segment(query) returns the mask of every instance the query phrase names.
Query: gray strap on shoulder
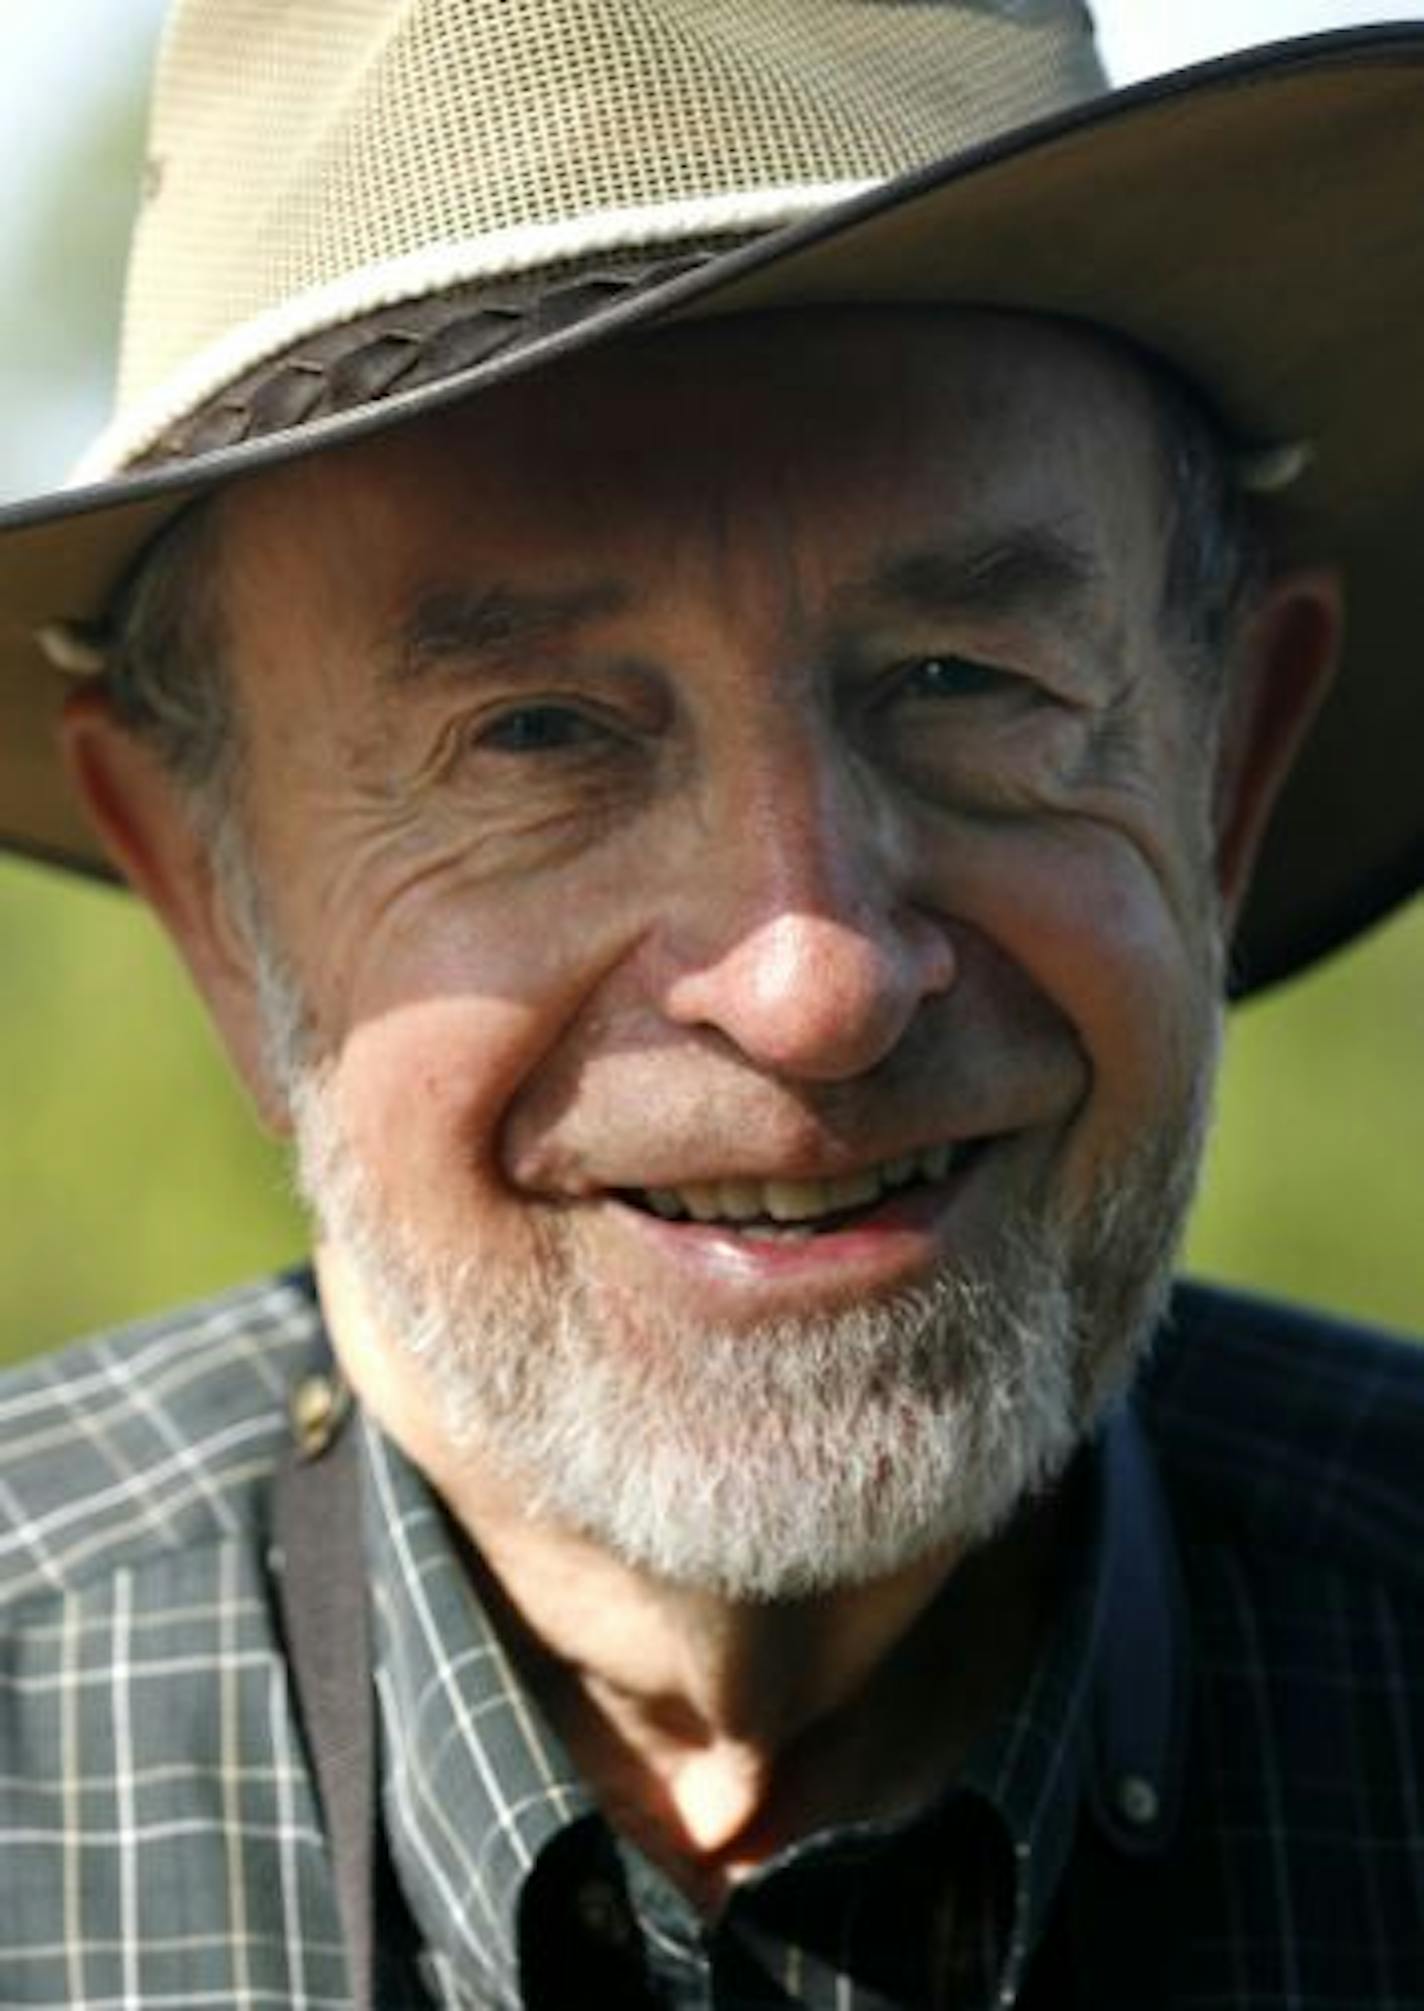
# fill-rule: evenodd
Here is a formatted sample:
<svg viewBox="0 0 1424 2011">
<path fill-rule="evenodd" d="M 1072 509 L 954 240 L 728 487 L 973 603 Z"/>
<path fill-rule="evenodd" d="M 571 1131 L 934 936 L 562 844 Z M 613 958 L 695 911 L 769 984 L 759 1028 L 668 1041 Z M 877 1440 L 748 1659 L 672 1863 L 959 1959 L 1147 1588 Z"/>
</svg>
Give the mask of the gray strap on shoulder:
<svg viewBox="0 0 1424 2011">
<path fill-rule="evenodd" d="M 329 1841 L 346 1944 L 353 2011 L 374 2011 L 374 1911 L 376 1732 L 367 1584 L 361 1535 L 360 1432 L 328 1382 L 329 1404 L 321 1428 L 300 1413 L 304 1391 L 311 1400 L 312 1384 L 299 1389 L 292 1408 L 298 1436 L 279 1462 L 273 1488 L 273 1532 L 283 1560 L 279 1576 L 281 1609 L 302 1723 L 312 1758 Z"/>
</svg>

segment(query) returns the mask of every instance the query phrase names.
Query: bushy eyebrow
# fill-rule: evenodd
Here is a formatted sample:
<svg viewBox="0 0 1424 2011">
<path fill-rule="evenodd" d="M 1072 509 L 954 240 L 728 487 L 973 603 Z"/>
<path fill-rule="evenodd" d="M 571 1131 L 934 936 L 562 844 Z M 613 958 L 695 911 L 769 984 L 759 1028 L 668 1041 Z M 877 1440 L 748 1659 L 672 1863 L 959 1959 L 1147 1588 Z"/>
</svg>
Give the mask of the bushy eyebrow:
<svg viewBox="0 0 1424 2011">
<path fill-rule="evenodd" d="M 889 615 L 912 615 L 940 620 L 987 615 L 1010 615 L 1049 618 L 1073 631 L 1091 627 L 1091 604 L 1103 585 L 1102 569 L 1093 552 L 1052 525 L 1023 526 L 961 546 L 930 546 L 893 553 L 835 596 L 838 625 Z"/>
<path fill-rule="evenodd" d="M 1053 526 L 1032 524 L 959 546 L 926 546 L 892 553 L 833 594 L 829 626 L 843 636 L 875 619 L 910 615 L 937 621 L 993 614 L 1048 618 L 1070 633 L 1089 629 L 1089 605 L 1102 580 L 1101 568 L 1088 550 Z M 514 670 L 597 621 L 626 610 L 633 597 L 617 580 L 598 580 L 566 588 L 538 589 L 495 580 L 425 588 L 408 608 L 381 658 L 381 684 L 395 691 L 488 669 Z"/>
<path fill-rule="evenodd" d="M 402 690 L 438 677 L 442 671 L 465 673 L 483 667 L 512 667 L 529 654 L 564 640 L 595 620 L 620 611 L 628 602 L 627 590 L 614 581 L 602 581 L 567 589 L 535 590 L 500 581 L 436 587 L 423 591 L 407 611 L 383 659 L 383 684 Z"/>
</svg>

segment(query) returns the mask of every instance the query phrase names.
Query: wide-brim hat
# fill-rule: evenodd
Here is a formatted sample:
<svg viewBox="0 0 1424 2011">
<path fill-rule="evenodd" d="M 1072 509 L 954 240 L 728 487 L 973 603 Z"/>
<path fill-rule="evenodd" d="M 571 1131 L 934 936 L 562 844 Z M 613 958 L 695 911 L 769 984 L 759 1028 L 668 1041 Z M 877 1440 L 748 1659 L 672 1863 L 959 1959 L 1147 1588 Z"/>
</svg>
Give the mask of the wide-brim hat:
<svg viewBox="0 0 1424 2011">
<path fill-rule="evenodd" d="M 66 688 L 102 665 L 104 618 L 142 551 L 178 510 L 224 482 L 397 425 L 508 379 L 674 320 L 819 304 L 949 303 L 1050 316 L 1111 330 L 1165 361 L 1202 392 L 1236 446 L 1282 561 L 1338 561 L 1347 580 L 1347 642 L 1340 679 L 1274 820 L 1235 949 L 1241 990 L 1284 976 L 1369 925 L 1424 880 L 1424 26 L 1309 37 L 1114 93 L 1102 91 L 1085 13 L 1060 0 L 343 0 L 340 8 L 278 0 L 184 0 L 165 37 L 131 277 L 118 415 L 72 488 L 0 511 L 0 844 L 94 874 L 108 870 L 62 773 L 53 727 Z"/>
</svg>

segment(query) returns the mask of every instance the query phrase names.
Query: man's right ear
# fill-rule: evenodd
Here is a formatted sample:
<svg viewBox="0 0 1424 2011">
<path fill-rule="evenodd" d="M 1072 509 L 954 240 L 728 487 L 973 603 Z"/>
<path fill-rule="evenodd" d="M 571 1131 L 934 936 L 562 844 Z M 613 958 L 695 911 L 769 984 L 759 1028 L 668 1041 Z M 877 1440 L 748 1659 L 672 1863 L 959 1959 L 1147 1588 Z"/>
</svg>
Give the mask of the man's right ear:
<svg viewBox="0 0 1424 2011">
<path fill-rule="evenodd" d="M 185 791 L 144 737 L 117 718 L 107 694 L 98 685 L 78 688 L 66 701 L 59 730 L 69 773 L 110 858 L 136 892 L 155 912 L 188 968 L 263 1124 L 281 1134 L 290 1129 L 284 1095 L 272 1078 L 265 1057 L 254 946 L 216 870 L 211 850 L 194 819 Z"/>
</svg>

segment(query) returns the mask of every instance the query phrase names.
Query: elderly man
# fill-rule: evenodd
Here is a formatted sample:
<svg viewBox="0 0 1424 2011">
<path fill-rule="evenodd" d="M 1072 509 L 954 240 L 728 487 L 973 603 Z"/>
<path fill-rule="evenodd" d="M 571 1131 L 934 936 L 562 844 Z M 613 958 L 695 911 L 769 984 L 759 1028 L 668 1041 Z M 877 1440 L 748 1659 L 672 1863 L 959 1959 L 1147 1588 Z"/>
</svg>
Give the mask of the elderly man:
<svg viewBox="0 0 1424 2011">
<path fill-rule="evenodd" d="M 27 2004 L 1303 2007 L 1424 2004 L 1417 1505 L 1424 1369 L 1394 1344 L 1168 1282 L 1203 1138 L 1223 990 L 1290 970 L 1414 885 L 1423 826 L 1408 744 L 1424 713 L 1411 664 L 1421 454 L 1402 413 L 1423 285 L 1410 227 L 1424 164 L 1424 35 L 1332 42 L 1075 111 L 1095 86 L 1087 28 L 1075 7 L 700 0 L 217 8 L 192 2 L 169 33 L 135 262 L 123 407 L 80 492 L 11 514 L 1 539 L 8 829 L 30 849 L 95 864 L 59 772 L 54 729 L 108 856 L 166 923 L 263 1118 L 291 1138 L 316 1230 L 315 1270 L 92 1344 L 5 1389 L 0 1999 Z M 1356 624 L 1314 765 L 1287 779 L 1342 646 L 1339 558 Z"/>
</svg>

